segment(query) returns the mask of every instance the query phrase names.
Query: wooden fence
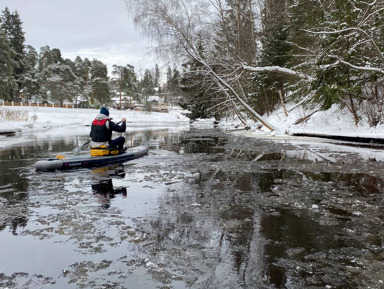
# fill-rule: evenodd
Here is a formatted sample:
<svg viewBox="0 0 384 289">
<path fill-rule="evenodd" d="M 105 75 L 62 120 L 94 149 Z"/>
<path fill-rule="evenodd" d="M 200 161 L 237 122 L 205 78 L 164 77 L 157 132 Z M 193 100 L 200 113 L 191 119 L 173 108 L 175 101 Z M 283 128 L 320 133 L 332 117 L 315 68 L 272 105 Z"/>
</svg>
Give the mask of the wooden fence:
<svg viewBox="0 0 384 289">
<path fill-rule="evenodd" d="M 40 107 L 69 108 L 75 108 L 77 107 L 73 104 L 64 104 L 62 107 L 58 104 L 52 104 L 44 103 L 46 104 L 39 103 L 35 103 L 15 102 L 5 102 L 1 100 L 0 101 L 0 107 L 2 106 L 13 107 L 17 106 L 32 107 Z M 156 112 L 168 112 L 168 104 L 164 103 L 160 103 L 156 104 L 151 107 L 151 111 Z M 135 110 L 141 110 L 138 106 Z"/>
<path fill-rule="evenodd" d="M 5 106 L 17 106 L 42 107 L 46 107 L 65 108 L 75 108 L 75 105 L 71 104 L 65 104 L 62 106 L 61 106 L 58 104 L 54 104 L 44 103 L 46 104 L 38 103 L 34 103 L 16 102 L 1 102 L 0 100 L 0 105 Z"/>
</svg>

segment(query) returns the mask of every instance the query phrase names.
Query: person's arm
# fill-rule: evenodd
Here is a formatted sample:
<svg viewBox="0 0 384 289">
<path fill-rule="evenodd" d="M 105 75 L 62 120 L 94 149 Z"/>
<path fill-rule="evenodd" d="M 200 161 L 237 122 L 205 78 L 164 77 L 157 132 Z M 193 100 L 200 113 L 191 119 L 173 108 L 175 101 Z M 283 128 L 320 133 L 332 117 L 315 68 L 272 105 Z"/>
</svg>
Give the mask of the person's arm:
<svg viewBox="0 0 384 289">
<path fill-rule="evenodd" d="M 113 121 L 109 121 L 109 125 L 111 130 L 114 131 L 119 132 L 121 133 L 126 131 L 126 119 L 124 118 L 122 118 L 122 122 L 121 125 L 115 124 Z"/>
</svg>

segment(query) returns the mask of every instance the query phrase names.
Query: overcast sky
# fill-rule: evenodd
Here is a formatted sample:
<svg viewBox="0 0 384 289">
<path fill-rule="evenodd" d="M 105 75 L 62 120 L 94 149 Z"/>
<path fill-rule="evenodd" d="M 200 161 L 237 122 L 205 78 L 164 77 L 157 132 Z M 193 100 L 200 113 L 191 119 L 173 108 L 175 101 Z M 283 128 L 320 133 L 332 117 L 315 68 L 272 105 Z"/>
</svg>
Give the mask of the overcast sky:
<svg viewBox="0 0 384 289">
<path fill-rule="evenodd" d="M 59 48 L 63 57 L 73 60 L 78 56 L 83 58 L 87 57 L 91 60 L 95 58 L 106 64 L 110 73 L 113 64 L 123 65 L 132 64 L 138 74 L 146 69 L 153 69 L 157 61 L 154 57 L 148 55 L 151 45 L 134 26 L 133 21 L 126 9 L 124 0 L 0 0 L 1 14 L 6 6 L 12 12 L 17 10 L 23 23 L 23 29 L 26 39 L 25 44 L 33 46 L 39 53 L 40 47 L 47 45 L 51 48 Z"/>
</svg>

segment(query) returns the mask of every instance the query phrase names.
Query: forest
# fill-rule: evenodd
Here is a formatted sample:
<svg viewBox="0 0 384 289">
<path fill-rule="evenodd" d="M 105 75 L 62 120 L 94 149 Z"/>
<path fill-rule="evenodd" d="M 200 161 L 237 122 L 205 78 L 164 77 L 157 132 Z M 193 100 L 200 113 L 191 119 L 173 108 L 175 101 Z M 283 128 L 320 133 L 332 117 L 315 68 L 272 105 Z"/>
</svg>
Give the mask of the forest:
<svg viewBox="0 0 384 289">
<path fill-rule="evenodd" d="M 132 66 L 114 66 L 113 77 L 109 78 L 104 64 L 99 61 L 77 58 L 73 61 L 61 58 L 60 50 L 42 46 L 39 54 L 31 47 L 24 45 L 21 21 L 16 12 L 3 11 L 0 35 L 1 55 L 1 65 L 8 69 L 1 71 L 0 88 L 0 98 L 6 99 L 14 97 L 21 89 L 26 96 L 38 95 L 44 101 L 55 98 L 59 102 L 81 95 L 89 100 L 90 105 L 106 103 L 112 92 L 122 86 L 130 94 L 134 93 L 138 98 L 158 85 L 163 91 L 182 95 L 185 101 L 184 105 L 192 112 L 191 118 L 213 116 L 218 120 L 227 116 L 235 116 L 245 125 L 250 118 L 273 130 L 263 117 L 289 102 L 309 108 L 313 112 L 329 109 L 333 104 L 349 110 L 357 126 L 363 119 L 373 126 L 383 123 L 384 30 L 384 1 L 372 0 L 194 0 L 124 0 L 129 14 L 133 17 L 136 25 L 146 36 L 156 42 L 156 53 L 177 68 L 167 71 L 167 81 L 163 86 L 158 83 L 158 72 L 146 71 L 146 75 L 139 81 Z"/>
<path fill-rule="evenodd" d="M 11 101 L 17 101 L 47 103 L 55 103 L 61 106 L 65 103 L 74 103 L 78 107 L 99 107 L 103 105 L 109 105 L 112 97 L 127 96 L 140 103 L 144 103 L 148 96 L 153 95 L 161 89 L 170 94 L 177 86 L 173 84 L 180 74 L 176 69 L 168 68 L 166 83 L 160 84 L 160 70 L 157 64 L 154 64 L 152 69 L 146 69 L 143 75 L 139 77 L 132 65 L 115 64 L 110 74 L 106 64 L 99 60 L 77 57 L 73 60 L 63 58 L 59 48 L 50 48 L 48 45 L 40 48 L 39 52 L 32 46 L 25 44 L 25 35 L 20 17 L 17 11 L 12 12 L 5 8 L 0 18 L 0 66 L 5 69 L 0 70 L 0 99 L 6 102 Z"/>
</svg>

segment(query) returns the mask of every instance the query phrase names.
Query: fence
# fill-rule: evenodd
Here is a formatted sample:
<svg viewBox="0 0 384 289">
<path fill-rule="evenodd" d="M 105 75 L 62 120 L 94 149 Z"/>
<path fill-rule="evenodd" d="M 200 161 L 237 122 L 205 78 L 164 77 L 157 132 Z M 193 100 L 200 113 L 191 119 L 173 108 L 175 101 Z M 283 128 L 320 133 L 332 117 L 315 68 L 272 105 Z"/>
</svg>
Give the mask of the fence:
<svg viewBox="0 0 384 289">
<path fill-rule="evenodd" d="M 43 107 L 62 108 L 76 108 L 76 105 L 72 104 L 65 104 L 62 106 L 58 105 L 60 104 L 55 104 L 43 103 L 45 104 L 39 103 L 35 103 L 15 102 L 4 102 L 4 101 L 0 99 L 0 105 L 5 106 L 16 106 L 35 107 Z M 168 104 L 166 103 L 158 103 L 154 105 L 153 104 L 152 111 L 163 112 L 168 112 Z"/>
<path fill-rule="evenodd" d="M 66 108 L 75 108 L 75 105 L 71 104 L 65 104 L 62 106 L 61 106 L 58 104 L 54 104 L 44 103 L 46 104 L 38 103 L 33 103 L 15 102 L 6 102 L 2 101 L 2 106 L 20 106 L 39 107 L 47 107 Z"/>
</svg>

